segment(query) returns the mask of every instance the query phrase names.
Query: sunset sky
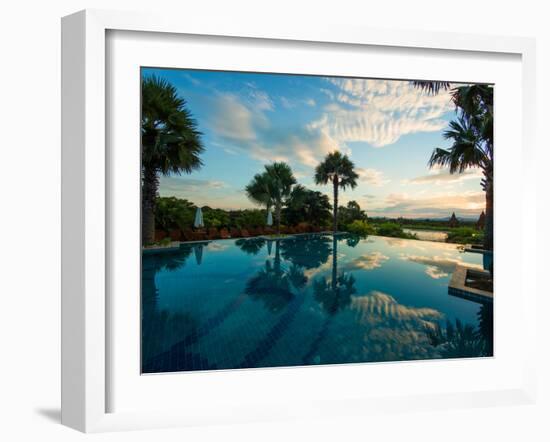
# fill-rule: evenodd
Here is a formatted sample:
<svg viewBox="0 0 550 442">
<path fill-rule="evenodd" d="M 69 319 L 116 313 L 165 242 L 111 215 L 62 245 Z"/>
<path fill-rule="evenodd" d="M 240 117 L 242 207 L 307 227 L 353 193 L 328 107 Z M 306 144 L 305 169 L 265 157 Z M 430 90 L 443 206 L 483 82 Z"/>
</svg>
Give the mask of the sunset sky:
<svg viewBox="0 0 550 442">
<path fill-rule="evenodd" d="M 200 206 L 229 209 L 256 207 L 246 197 L 244 187 L 256 173 L 262 171 L 263 165 L 275 161 L 286 161 L 291 167 L 298 182 L 309 188 L 321 191 L 332 197 L 332 186 L 316 186 L 313 179 L 315 166 L 329 153 L 337 149 L 349 155 L 360 176 L 357 188 L 339 193 L 341 205 L 355 199 L 369 216 L 408 217 L 445 217 L 456 211 L 457 216 L 477 217 L 484 207 L 484 194 L 480 188 L 481 171 L 473 169 L 461 174 L 450 175 L 447 170 L 428 168 L 427 162 L 434 148 L 450 146 L 441 135 L 456 114 L 447 91 L 433 97 L 412 87 L 408 81 L 372 80 L 290 75 L 156 69 L 142 70 L 144 76 L 156 75 L 170 81 L 186 101 L 202 133 L 205 152 L 201 155 L 205 166 L 191 174 L 161 178 L 159 195 L 185 198 Z"/>
</svg>

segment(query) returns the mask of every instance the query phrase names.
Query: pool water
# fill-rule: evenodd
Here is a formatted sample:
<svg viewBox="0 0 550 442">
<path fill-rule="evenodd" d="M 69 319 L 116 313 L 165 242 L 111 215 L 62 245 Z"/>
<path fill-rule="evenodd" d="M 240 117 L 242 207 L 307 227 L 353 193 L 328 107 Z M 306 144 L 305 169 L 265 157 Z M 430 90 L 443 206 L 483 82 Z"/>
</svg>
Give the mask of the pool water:
<svg viewBox="0 0 550 442">
<path fill-rule="evenodd" d="M 260 239 L 221 240 L 207 243 L 182 245 L 176 252 L 144 253 L 142 259 L 142 373 L 369 362 L 446 358 L 492 356 L 492 304 L 480 304 L 448 294 L 448 284 L 455 265 L 461 262 L 483 267 L 483 254 L 462 253 L 452 244 L 371 236 L 363 239 L 351 236 L 309 235 L 275 241 Z"/>
<path fill-rule="evenodd" d="M 402 231 L 416 235 L 418 239 L 426 241 L 430 241 L 445 242 L 448 236 L 448 232 L 438 231 L 427 230 L 413 229 L 408 229 L 406 228 Z"/>
</svg>

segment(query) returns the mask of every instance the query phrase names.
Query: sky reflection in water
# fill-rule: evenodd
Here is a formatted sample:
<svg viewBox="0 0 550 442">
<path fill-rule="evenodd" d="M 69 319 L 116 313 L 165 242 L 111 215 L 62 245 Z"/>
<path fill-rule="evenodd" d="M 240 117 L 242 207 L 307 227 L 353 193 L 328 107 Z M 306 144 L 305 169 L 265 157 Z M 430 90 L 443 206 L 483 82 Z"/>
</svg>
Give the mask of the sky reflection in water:
<svg viewBox="0 0 550 442">
<path fill-rule="evenodd" d="M 266 367 L 477 356 L 492 355 L 492 307 L 451 296 L 447 293 L 449 279 L 456 264 L 462 262 L 482 267 L 482 254 L 459 253 L 456 245 L 381 237 L 360 238 L 347 236 L 337 237 L 316 235 L 306 238 L 272 241 L 249 239 L 216 241 L 202 245 L 184 246 L 176 253 L 147 254 L 143 256 L 142 293 L 142 370 L 148 373 L 174 371 Z"/>
</svg>

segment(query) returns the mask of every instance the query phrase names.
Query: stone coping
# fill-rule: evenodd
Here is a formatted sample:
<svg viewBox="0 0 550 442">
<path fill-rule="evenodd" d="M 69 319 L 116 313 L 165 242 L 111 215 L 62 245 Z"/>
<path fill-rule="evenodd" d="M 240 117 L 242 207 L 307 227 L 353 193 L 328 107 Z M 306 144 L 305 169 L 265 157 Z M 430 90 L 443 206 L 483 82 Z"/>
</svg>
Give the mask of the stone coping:
<svg viewBox="0 0 550 442">
<path fill-rule="evenodd" d="M 213 241 L 211 240 L 200 240 L 198 241 L 184 241 L 186 242 L 178 241 L 173 241 L 166 245 L 157 245 L 142 247 L 142 251 L 145 253 L 172 252 L 179 251 L 182 246 L 191 245 L 196 245 L 201 244 L 206 245 Z"/>
<path fill-rule="evenodd" d="M 457 264 L 455 270 L 452 275 L 449 283 L 448 292 L 450 295 L 459 297 L 476 302 L 483 303 L 493 303 L 493 293 L 486 291 L 466 286 L 467 272 L 472 271 L 482 274 L 489 274 L 489 271 L 480 270 L 479 268 L 465 265 Z"/>
<path fill-rule="evenodd" d="M 282 234 L 285 236 L 275 236 L 263 235 L 245 238 L 246 239 L 257 239 L 257 238 L 270 241 L 285 240 L 290 239 L 296 236 L 296 234 Z"/>
<path fill-rule="evenodd" d="M 493 254 L 493 251 L 489 250 L 486 250 L 478 247 L 474 247 L 470 244 L 466 244 L 465 246 L 464 244 L 464 251 L 467 252 L 473 253 L 488 254 Z"/>
<path fill-rule="evenodd" d="M 180 246 L 180 242 L 178 241 L 173 241 L 166 245 L 155 245 L 142 247 L 142 252 L 145 253 L 168 252 L 175 251 L 179 250 Z"/>
</svg>

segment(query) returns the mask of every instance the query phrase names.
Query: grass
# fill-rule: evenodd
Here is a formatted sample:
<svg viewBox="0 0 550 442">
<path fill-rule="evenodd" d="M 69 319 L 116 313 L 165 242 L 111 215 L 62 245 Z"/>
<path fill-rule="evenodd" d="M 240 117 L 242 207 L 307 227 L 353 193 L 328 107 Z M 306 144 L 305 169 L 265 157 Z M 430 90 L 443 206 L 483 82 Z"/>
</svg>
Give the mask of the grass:
<svg viewBox="0 0 550 442">
<path fill-rule="evenodd" d="M 465 244 L 479 244 L 483 243 L 484 236 L 483 232 L 470 227 L 458 227 L 449 230 L 448 235 L 446 242 L 452 243 Z"/>
<path fill-rule="evenodd" d="M 386 222 L 376 226 L 376 230 L 378 235 L 383 236 L 393 237 L 407 239 L 418 239 L 416 235 L 404 231 L 401 225 L 397 223 Z"/>
</svg>

